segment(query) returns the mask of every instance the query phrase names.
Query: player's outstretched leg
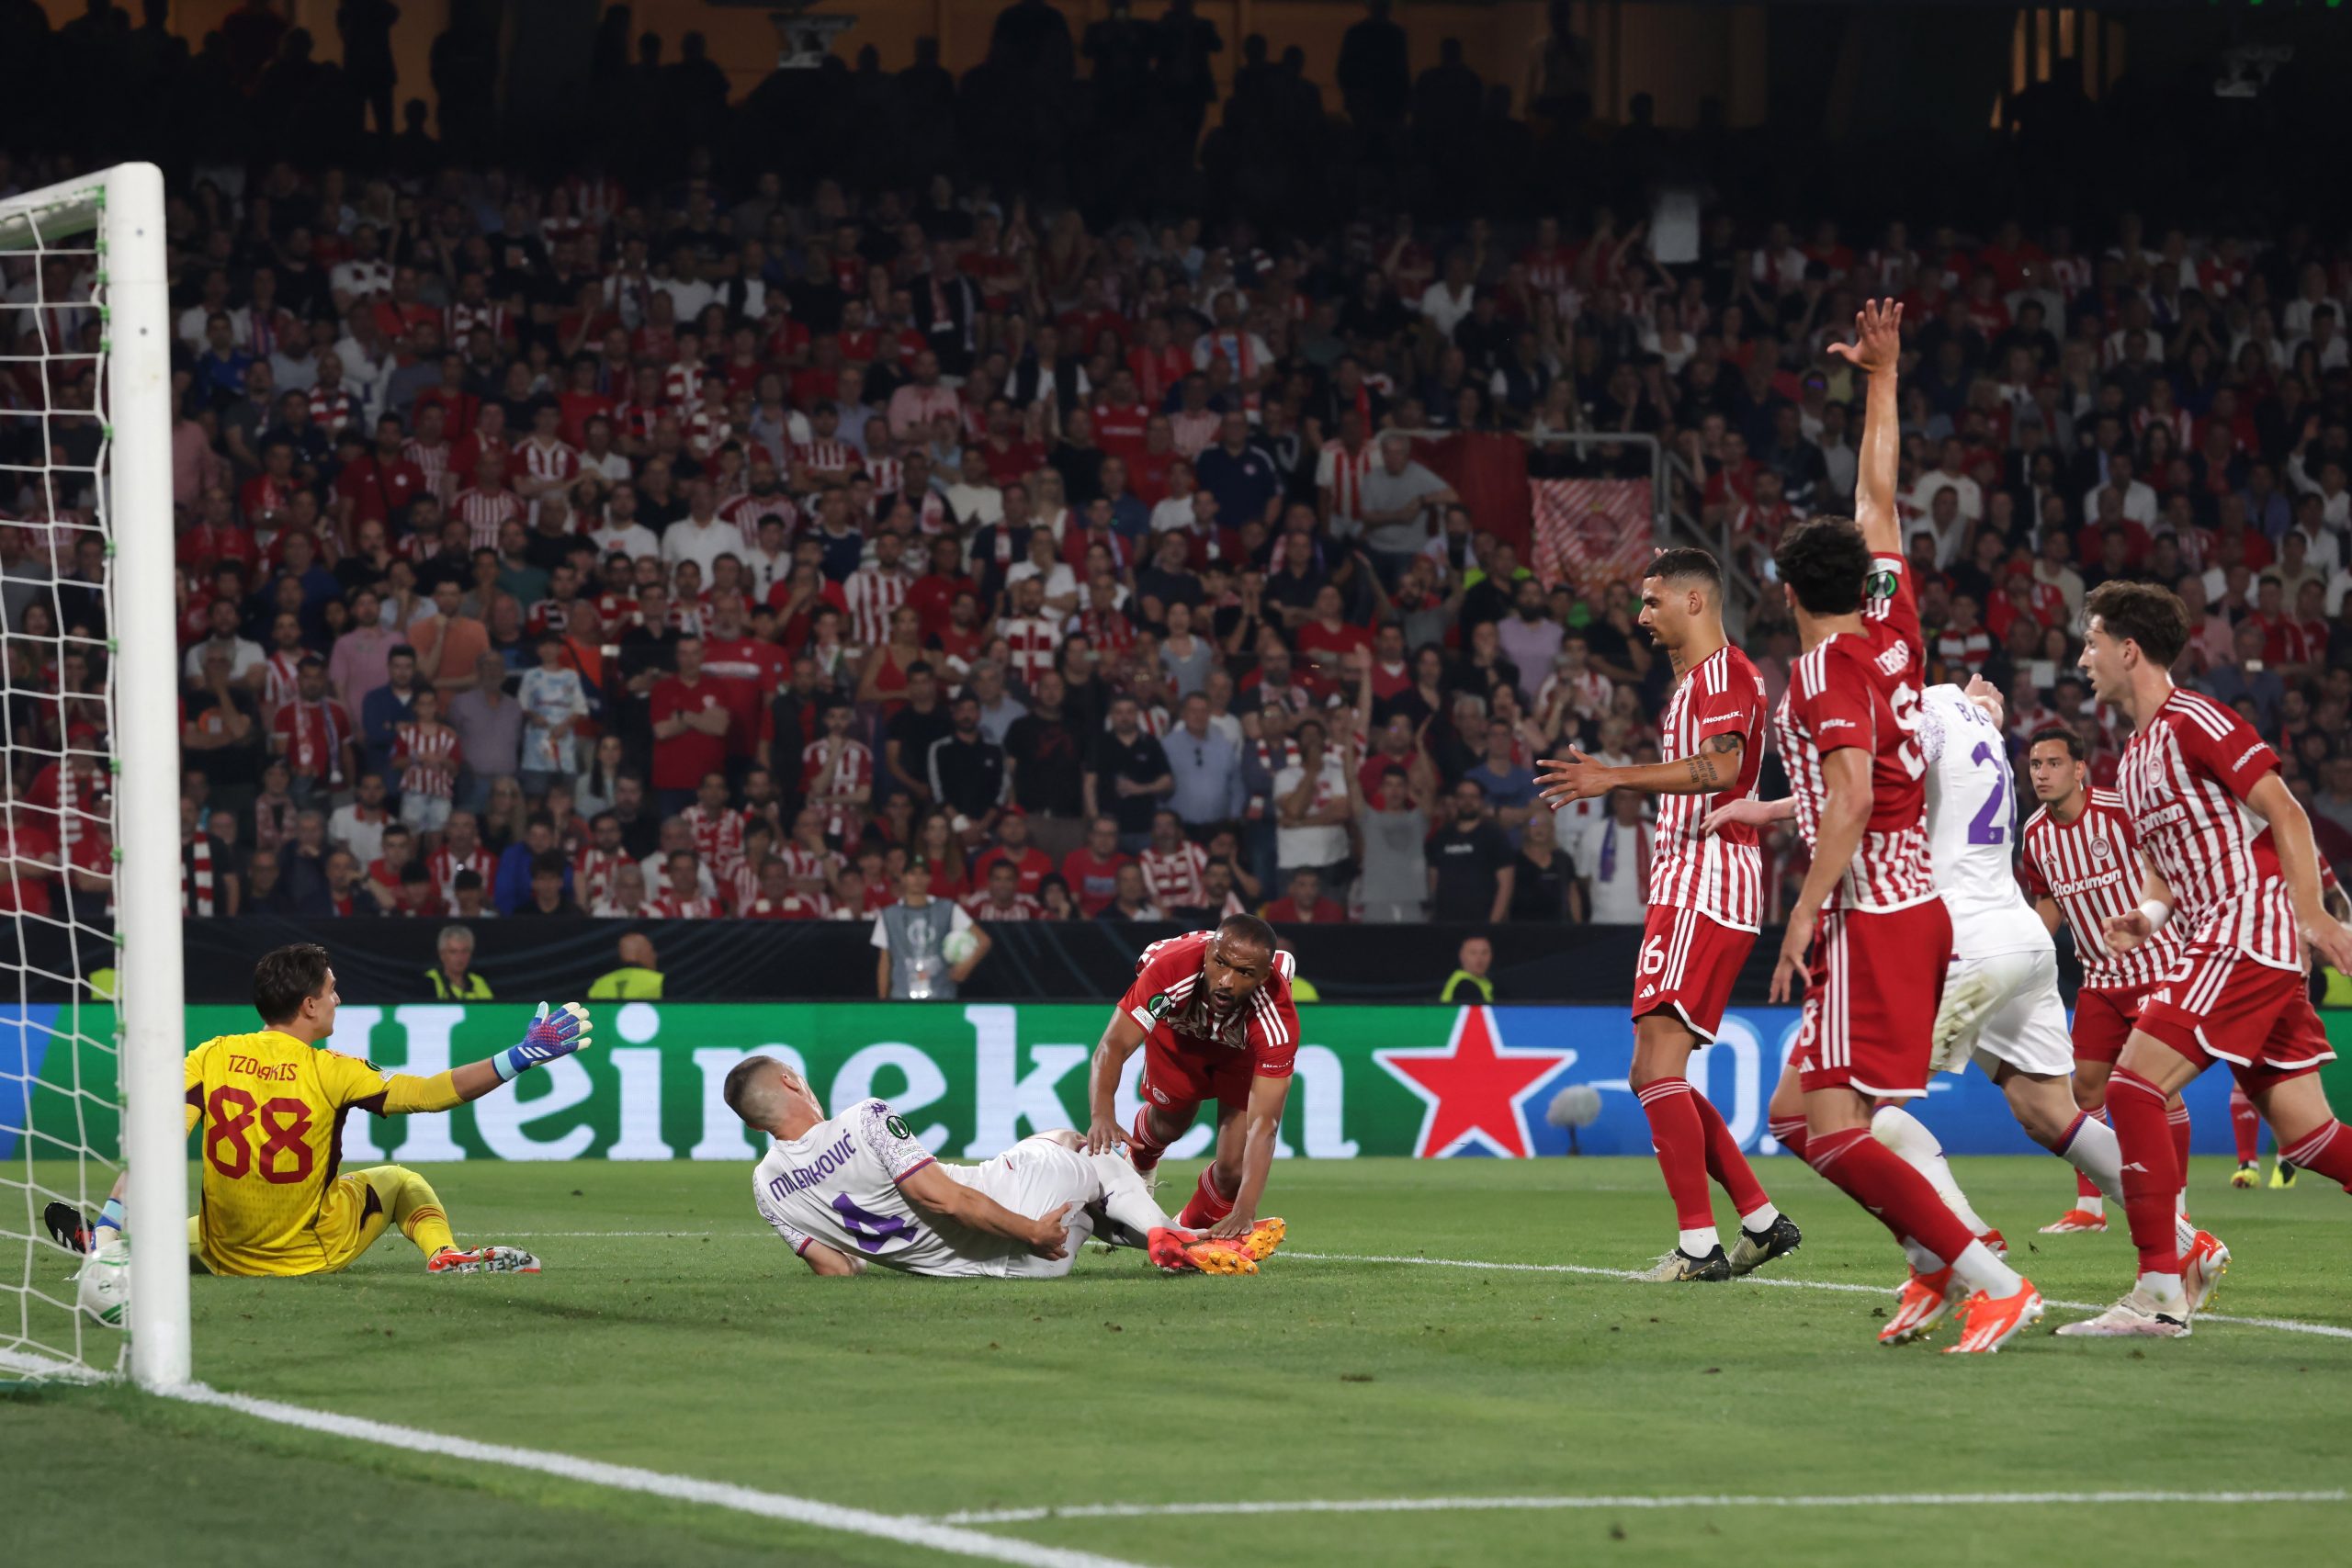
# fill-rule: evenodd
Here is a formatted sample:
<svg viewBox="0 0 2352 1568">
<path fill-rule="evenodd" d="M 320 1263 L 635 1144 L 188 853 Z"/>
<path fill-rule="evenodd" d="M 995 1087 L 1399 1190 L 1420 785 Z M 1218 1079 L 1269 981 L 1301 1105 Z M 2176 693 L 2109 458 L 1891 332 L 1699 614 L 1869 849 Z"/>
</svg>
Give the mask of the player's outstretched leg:
<svg viewBox="0 0 2352 1568">
<path fill-rule="evenodd" d="M 1955 1215 L 1996 1254 L 2006 1255 L 2006 1239 L 1974 1211 L 1953 1175 L 1939 1143 L 1925 1125 L 1899 1104 L 1888 1103 L 1875 1108 L 1871 1125 L 1872 1135 L 1926 1178 Z"/>
<path fill-rule="evenodd" d="M 2070 1091 L 2075 1107 L 2093 1121 L 2106 1127 L 2105 1104 L 2107 1085 L 2113 1063 L 2082 1055 L 2081 1016 L 2078 1012 L 2075 1037 L 2076 1054 Z M 2075 1234 L 2105 1231 L 2109 1224 L 2104 1204 L 2106 1191 L 2069 1156 L 2078 1167 L 2076 1197 L 2074 1206 L 2052 1224 L 2041 1227 L 2041 1234 Z"/>
<path fill-rule="evenodd" d="M 458 1247 L 446 1213 L 431 1185 L 420 1175 L 399 1166 L 385 1166 L 356 1173 L 373 1191 L 390 1220 L 424 1256 L 428 1271 L 438 1275 L 491 1272 L 540 1272 L 539 1260 L 521 1248 L 505 1246 L 485 1246 L 465 1250 Z"/>
<path fill-rule="evenodd" d="M 1240 1242 L 1212 1241 L 1192 1235 L 1158 1206 L 1148 1185 L 1125 1155 L 1115 1149 L 1086 1156 L 1101 1186 L 1099 1204 L 1108 1224 L 1098 1235 L 1111 1240 L 1111 1226 L 1131 1238 L 1126 1245 L 1141 1245 L 1153 1263 L 1169 1272 L 1196 1271 L 1222 1275 L 1256 1273 L 1256 1259 Z"/>
<path fill-rule="evenodd" d="M 2258 1186 L 2261 1179 L 2259 1154 L 2260 1117 L 2253 1103 L 2242 1088 L 2233 1083 L 2230 1104 L 2235 1166 L 2231 1183 L 2233 1188 L 2251 1189 Z"/>
<path fill-rule="evenodd" d="M 1802 1236 L 1771 1202 L 1719 1113 L 1687 1080 L 1688 1059 L 1699 1038 L 1677 1013 L 1657 1010 L 1636 1020 L 1636 1043 L 1631 1080 L 1649 1123 L 1656 1155 L 1678 1218 L 1678 1243 L 1643 1277 L 1662 1281 L 1723 1280 L 1795 1249 Z M 1709 1181 L 1723 1186 L 1741 1218 L 1741 1241 L 1736 1254 L 1725 1254 L 1715 1226 Z"/>
<path fill-rule="evenodd" d="M 2227 1264 L 2227 1251 L 2201 1232 L 2194 1234 L 2190 1255 L 2185 1260 L 2177 1235 L 2179 1179 L 2166 1107 L 2173 1092 L 2165 1080 L 2188 1081 L 2197 1066 L 2154 1037 L 2135 1031 L 2110 1081 L 2108 1108 L 2121 1155 L 2120 1181 L 2132 1241 L 2139 1255 L 2139 1271 L 2132 1289 L 2112 1307 L 2092 1318 L 2060 1326 L 2062 1337 L 2185 1337 L 2189 1331 L 2192 1281 L 2206 1297 Z"/>
</svg>

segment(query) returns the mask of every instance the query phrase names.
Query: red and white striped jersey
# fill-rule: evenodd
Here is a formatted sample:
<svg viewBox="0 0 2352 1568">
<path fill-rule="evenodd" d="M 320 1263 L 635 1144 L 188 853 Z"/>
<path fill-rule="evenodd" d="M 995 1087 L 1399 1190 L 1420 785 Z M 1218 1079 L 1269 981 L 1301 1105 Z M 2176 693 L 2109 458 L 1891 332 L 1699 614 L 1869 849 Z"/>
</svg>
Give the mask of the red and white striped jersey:
<svg viewBox="0 0 2352 1568">
<path fill-rule="evenodd" d="M 347 388 L 340 385 L 333 389 L 315 384 L 306 394 L 310 421 L 332 437 L 340 435 L 358 414 L 357 400 Z"/>
<path fill-rule="evenodd" d="M 888 642 L 892 614 L 905 603 L 910 581 L 901 572 L 875 567 L 861 567 L 841 585 L 850 612 L 851 639 L 861 647 L 875 648 Z"/>
<path fill-rule="evenodd" d="M 1737 735 L 1743 743 L 1738 773 L 1733 784 L 1716 795 L 1666 794 L 1657 802 L 1655 853 L 1650 869 L 1647 901 L 1653 905 L 1690 908 L 1736 930 L 1756 931 L 1760 923 L 1761 866 L 1758 835 L 1752 827 L 1735 825 L 1714 834 L 1702 833 L 1701 825 L 1707 812 L 1754 795 L 1762 761 L 1767 709 L 1763 679 L 1739 648 L 1726 644 L 1689 671 L 1669 698 L 1661 728 L 1662 758 L 1668 762 L 1695 757 L 1718 736 Z"/>
<path fill-rule="evenodd" d="M 845 795 L 862 784 L 870 787 L 874 781 L 873 751 L 862 742 L 844 739 L 838 752 L 829 758 L 830 738 L 809 742 L 804 749 L 802 760 L 802 795 Z M 859 807 L 846 804 L 817 807 L 826 813 L 826 832 L 829 837 L 846 840 L 855 837 L 861 826 Z"/>
<path fill-rule="evenodd" d="M 1810 851 L 1817 844 L 1820 816 L 1827 796 L 1822 760 L 1829 751 L 1859 746 L 1871 756 L 1872 809 L 1856 853 L 1834 887 L 1826 907 L 1850 907 L 1877 913 L 1897 910 L 1937 897 L 1926 823 L 1925 761 L 1916 737 L 1922 663 L 1918 615 L 1905 565 L 1898 558 L 1882 557 L 1873 563 L 1872 592 L 1861 634 L 1834 634 L 1799 658 L 1774 723 L 1776 736 L 1795 798 L 1800 833 Z"/>
<path fill-rule="evenodd" d="M 425 866 L 439 897 L 447 904 L 454 904 L 456 897 L 455 880 L 461 872 L 471 870 L 480 876 L 485 895 L 495 881 L 496 861 L 487 849 L 478 846 L 470 855 L 460 857 L 446 845 L 426 857 Z"/>
<path fill-rule="evenodd" d="M 450 798 L 454 792 L 454 773 L 430 767 L 426 763 L 454 764 L 461 761 L 459 739 L 455 728 L 436 723 L 430 729 L 412 720 L 396 725 L 392 763 L 401 770 L 400 783 L 401 793 Z M 443 897 L 450 897 L 450 890 L 443 889 Z"/>
<path fill-rule="evenodd" d="M 744 814 L 723 806 L 717 813 L 707 813 L 698 802 L 681 814 L 692 832 L 697 858 L 721 878 L 729 877 L 743 862 Z"/>
<path fill-rule="evenodd" d="M 412 437 L 402 443 L 402 457 L 417 468 L 424 476 L 428 489 L 435 494 L 446 499 L 449 493 L 449 466 L 452 446 L 446 440 L 429 446 Z"/>
<path fill-rule="evenodd" d="M 2144 884 L 2139 840 L 2122 796 L 2113 790 L 2086 790 L 2085 802 L 2074 822 L 2062 824 L 2045 805 L 2027 820 L 2021 833 L 2020 883 L 2030 898 L 2052 898 L 2072 928 L 2086 988 L 2142 990 L 2165 979 L 2179 950 L 2186 923 L 2173 921 L 2128 953 L 2112 953 L 2105 942 L 2104 921 L 2136 909 Z"/>
<path fill-rule="evenodd" d="M 1148 846 L 1138 856 L 1150 900 L 1163 908 L 1204 907 L 1207 901 L 1205 874 L 1208 863 L 1204 850 L 1198 844 L 1182 841 L 1175 851 L 1164 853 Z"/>
<path fill-rule="evenodd" d="M 503 489 L 486 490 L 476 487 L 460 491 L 451 503 L 450 512 L 468 525 L 470 548 L 496 548 L 503 525 L 508 521 L 524 519 L 525 504 L 514 492 Z"/>
<path fill-rule="evenodd" d="M 576 477 L 579 471 L 579 457 L 576 450 L 560 440 L 543 446 L 534 437 L 526 437 L 515 449 L 526 473 L 531 479 L 568 481 Z"/>
<path fill-rule="evenodd" d="M 808 850 L 795 842 L 788 842 L 775 852 L 775 857 L 784 863 L 790 879 L 796 883 L 815 882 L 822 888 L 829 887 L 842 863 L 842 857 L 829 849 Z"/>
<path fill-rule="evenodd" d="M 868 457 L 864 462 L 863 467 L 877 496 L 897 494 L 903 487 L 904 481 L 902 460 L 897 457 Z"/>
<path fill-rule="evenodd" d="M 624 851 L 600 851 L 590 844 L 580 849 L 573 862 L 574 896 L 582 908 L 590 909 L 610 899 L 618 869 L 629 861 Z"/>
<path fill-rule="evenodd" d="M 858 465 L 856 452 L 846 443 L 833 438 L 795 444 L 790 452 L 791 466 L 796 476 L 820 475 L 844 476 Z"/>
<path fill-rule="evenodd" d="M 271 652 L 264 661 L 265 672 L 264 706 L 273 715 L 277 708 L 297 700 L 299 694 L 299 660 L 309 654 L 306 649 L 298 649 L 290 652 L 280 650 Z"/>
<path fill-rule="evenodd" d="M 799 516 L 798 509 L 789 495 L 780 491 L 765 497 L 746 492 L 728 502 L 718 510 L 722 520 L 734 524 L 741 534 L 746 553 L 758 549 L 760 526 L 765 518 L 775 516 L 784 521 L 788 539 L 796 528 Z"/>
<path fill-rule="evenodd" d="M 482 332 L 503 346 L 514 341 L 514 327 L 505 305 L 489 301 L 474 304 L 459 300 L 445 309 L 445 340 L 455 352 L 472 333 Z"/>
<path fill-rule="evenodd" d="M 672 919 L 705 919 L 720 918 L 724 912 L 719 902 L 715 897 L 698 896 L 688 898 L 680 898 L 666 890 L 662 895 L 650 900 L 646 907 L 646 913 L 651 918 Z"/>
<path fill-rule="evenodd" d="M 984 889 L 968 895 L 960 903 L 967 913 L 976 921 L 997 922 L 1029 921 L 1045 919 L 1041 904 L 1030 895 L 1016 892 L 1011 905 L 1005 906 L 997 905 Z"/>
<path fill-rule="evenodd" d="M 1053 668 L 1063 637 L 1060 622 L 1050 615 L 1021 617 L 1009 616 L 998 621 L 998 633 L 1007 641 L 1010 670 L 1025 685 Z"/>
<path fill-rule="evenodd" d="M 785 920 L 826 919 L 829 914 L 827 901 L 821 897 L 812 898 L 795 893 L 789 893 L 780 899 L 755 898 L 740 906 L 739 916 L 743 919 Z"/>
<path fill-rule="evenodd" d="M 1375 459 L 1376 447 L 1368 441 L 1360 451 L 1351 452 L 1336 440 L 1323 446 L 1318 461 L 1317 484 L 1330 492 L 1329 512 L 1335 517 L 1358 520 L 1362 516 L 1362 485 Z"/>
<path fill-rule="evenodd" d="M 2192 948 L 2233 949 L 2270 966 L 2301 971 L 2302 945 L 2270 829 L 2242 804 L 2255 786 L 2278 765 L 2275 751 L 2234 711 L 2203 695 L 2176 688 L 2125 748 L 2118 786 L 2140 841 L 2177 898 L 2174 924 L 2186 922 L 2187 944 Z"/>
</svg>

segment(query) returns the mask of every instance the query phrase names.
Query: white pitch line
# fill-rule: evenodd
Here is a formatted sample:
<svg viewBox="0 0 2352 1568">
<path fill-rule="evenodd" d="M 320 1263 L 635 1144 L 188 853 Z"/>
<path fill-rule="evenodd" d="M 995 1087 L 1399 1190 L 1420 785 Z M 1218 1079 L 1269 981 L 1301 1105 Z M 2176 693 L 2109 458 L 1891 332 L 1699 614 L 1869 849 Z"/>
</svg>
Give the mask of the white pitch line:
<svg viewBox="0 0 2352 1568">
<path fill-rule="evenodd" d="M 638 1493 L 1030 1568 L 1138 1568 L 1124 1560 L 985 1534 L 933 1519 L 882 1514 L 811 1499 L 547 1451 L 493 1444 L 187 1384 L 162 1392 L 166 1398 L 236 1412 L 274 1423 L 380 1446 L 510 1468 L 612 1489 Z"/>
<path fill-rule="evenodd" d="M 1487 1261 L 1408 1256 L 1323 1254 L 1285 1249 L 1277 1256 L 1306 1260 L 1421 1266 L 1514 1272 L 1554 1273 L 1631 1280 L 1642 1279 L 1637 1272 L 1579 1265 Z M 2199 1313 L 2197 1321 L 2257 1327 L 2332 1338 L 2352 1339 L 2352 1328 L 2279 1318 Z M 1877 1295 L 1894 1294 L 1885 1287 L 1749 1274 L 1747 1282 L 1761 1286 Z M 2045 1304 L 2068 1311 L 2098 1312 L 2105 1309 L 2098 1304 L 2049 1299 Z"/>
<path fill-rule="evenodd" d="M 1181 1502 L 1162 1505 L 1117 1504 L 967 1511 L 937 1516 L 937 1522 L 951 1525 L 994 1525 L 1070 1519 L 1119 1519 L 1212 1515 L 1360 1514 L 1463 1511 L 1647 1510 L 1702 1508 L 1840 1508 L 1868 1506 L 2081 1506 L 2170 1504 L 2226 1505 L 2296 1503 L 2337 1504 L 2352 1501 L 2352 1493 L 2338 1491 L 2206 1492 L 2146 1491 L 1786 1495 L 1482 1496 L 1337 1500 Z"/>
</svg>

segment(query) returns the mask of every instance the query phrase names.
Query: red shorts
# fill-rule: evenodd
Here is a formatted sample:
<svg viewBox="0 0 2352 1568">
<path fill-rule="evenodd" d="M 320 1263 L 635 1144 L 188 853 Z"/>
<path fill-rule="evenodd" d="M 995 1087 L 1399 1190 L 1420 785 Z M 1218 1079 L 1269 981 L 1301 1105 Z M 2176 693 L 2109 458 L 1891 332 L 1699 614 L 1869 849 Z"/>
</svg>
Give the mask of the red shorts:
<svg viewBox="0 0 2352 1568">
<path fill-rule="evenodd" d="M 2172 976 L 2151 992 L 2136 1026 L 2200 1067 L 2216 1059 L 2231 1064 L 2240 1083 L 2252 1089 L 2262 1082 L 2314 1069 L 2336 1057 L 2309 997 L 2305 975 L 2257 962 L 2236 950 L 2192 947 L 2178 959 Z"/>
<path fill-rule="evenodd" d="M 1668 1010 L 1677 1013 L 1703 1043 L 1715 1041 L 1732 988 L 1756 942 L 1755 933 L 1732 928 L 1693 909 L 1653 904 L 1647 910 L 1632 1013 L 1636 1021 L 1653 1012 Z"/>
<path fill-rule="evenodd" d="M 2077 1062 L 2096 1062 L 2113 1065 L 2146 1005 L 2150 988 L 2094 988 L 2086 987 L 2079 990 L 2071 1030 L 2074 1054 Z"/>
<path fill-rule="evenodd" d="M 1228 1048 L 1191 1046 L 1174 1040 L 1165 1026 L 1153 1029 L 1144 1043 L 1145 1063 L 1137 1083 L 1139 1097 L 1146 1104 L 1189 1121 L 1203 1101 L 1215 1100 L 1222 1112 L 1237 1112 L 1247 1105 L 1254 1076 L 1254 1060 L 1249 1052 Z"/>
<path fill-rule="evenodd" d="M 1924 1095 L 1929 1077 L 1933 1031 L 1953 942 L 1950 916 L 1941 898 L 1932 898 L 1891 913 L 1838 908 L 1822 915 L 1811 954 L 1796 1059 L 1804 1091 L 1841 1086 L 1875 1099 L 1906 1099 Z"/>
</svg>

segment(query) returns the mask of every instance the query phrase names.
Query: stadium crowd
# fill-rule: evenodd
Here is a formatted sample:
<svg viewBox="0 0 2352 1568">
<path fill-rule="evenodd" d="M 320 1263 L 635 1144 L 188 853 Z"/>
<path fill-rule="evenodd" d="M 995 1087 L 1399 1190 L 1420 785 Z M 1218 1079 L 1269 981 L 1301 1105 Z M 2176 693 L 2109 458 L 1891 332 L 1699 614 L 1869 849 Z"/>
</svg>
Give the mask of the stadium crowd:
<svg viewBox="0 0 2352 1568">
<path fill-rule="evenodd" d="M 1955 230 L 1708 216 L 1694 264 L 1655 262 L 1645 227 L 1605 208 L 1521 223 L 1383 214 L 1289 239 L 1193 217 L 1104 224 L 946 175 L 876 189 L 764 171 L 725 182 L 692 155 L 650 176 L 260 163 L 175 181 L 170 223 L 187 912 L 859 919 L 917 887 L 991 920 L 1186 919 L 1249 908 L 1276 921 L 1639 921 L 1651 840 L 1646 804 L 1628 792 L 1553 814 L 1537 801 L 1532 764 L 1571 745 L 1613 761 L 1650 758 L 1671 671 L 1640 629 L 1631 584 L 1536 579 L 1525 541 L 1476 515 L 1432 467 L 1432 446 L 1459 430 L 1655 434 L 1689 465 L 1689 501 L 1739 574 L 1761 576 L 1789 520 L 1849 502 L 1860 388 L 1823 349 L 1870 295 L 1906 306 L 1904 502 L 1937 674 L 1988 676 L 2007 694 L 2011 738 L 2071 724 L 2109 783 L 2122 739 L 2073 667 L 2083 593 L 2118 576 L 2177 586 L 2199 627 L 2179 677 L 2243 710 L 2276 745 L 2332 859 L 2352 851 L 2352 424 L 2351 255 L 2309 239 L 2143 227 Z M 100 450 L 88 256 L 6 256 L 0 275 L 0 577 L 10 734 L 61 759 L 8 779 L 13 907 L 103 905 L 111 847 L 74 806 L 104 790 L 104 565 L 83 474 Z M 1744 635 L 1777 700 L 1797 639 L 1770 592 Z M 1787 835 L 1770 845 L 1773 908 L 1804 868 Z M 0 195 L 62 172 L 33 156 L 0 164 Z"/>
</svg>

